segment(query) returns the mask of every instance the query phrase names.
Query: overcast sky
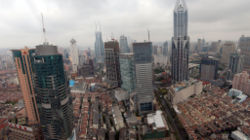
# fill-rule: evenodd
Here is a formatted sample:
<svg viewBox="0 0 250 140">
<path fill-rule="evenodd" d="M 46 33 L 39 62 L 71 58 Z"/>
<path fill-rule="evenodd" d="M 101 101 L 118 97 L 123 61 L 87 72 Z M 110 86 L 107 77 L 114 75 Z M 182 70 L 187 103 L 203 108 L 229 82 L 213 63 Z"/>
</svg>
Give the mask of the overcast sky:
<svg viewBox="0 0 250 140">
<path fill-rule="evenodd" d="M 25 46 L 33 47 L 38 44 L 42 43 L 42 34 L 41 11 L 44 15 L 48 41 L 59 46 L 65 47 L 69 46 L 69 42 L 71 38 L 75 38 L 79 46 L 85 47 L 87 46 L 93 48 L 94 40 L 95 24 L 100 23 L 104 41 L 109 40 L 112 33 L 116 39 L 122 34 L 124 34 L 135 40 L 140 41 L 147 39 L 147 29 L 151 30 L 151 40 L 157 42 L 171 39 L 173 32 L 173 11 L 176 0 L 0 0 L 0 48 L 19 48 Z M 196 41 L 200 37 L 204 37 L 207 41 L 218 40 L 232 40 L 237 41 L 242 34 L 250 35 L 250 0 L 186 0 L 189 11 L 189 35 L 192 41 Z"/>
</svg>

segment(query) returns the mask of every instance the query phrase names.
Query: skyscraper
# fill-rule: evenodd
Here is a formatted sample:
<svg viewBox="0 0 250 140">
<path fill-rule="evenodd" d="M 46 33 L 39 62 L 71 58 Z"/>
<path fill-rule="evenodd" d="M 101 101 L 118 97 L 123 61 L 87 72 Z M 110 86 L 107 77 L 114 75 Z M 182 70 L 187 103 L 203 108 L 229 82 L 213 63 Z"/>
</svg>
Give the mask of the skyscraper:
<svg viewBox="0 0 250 140">
<path fill-rule="evenodd" d="M 96 59 L 96 62 L 99 63 L 104 63 L 104 44 L 102 38 L 102 33 L 99 31 L 98 30 L 95 34 L 96 39 L 95 42 L 95 53 L 96 57 L 95 55 Z"/>
<path fill-rule="evenodd" d="M 202 58 L 200 66 L 200 79 L 204 81 L 211 81 L 216 79 L 217 77 L 218 65 L 218 61 L 208 57 L 203 57 L 205 58 Z"/>
<path fill-rule="evenodd" d="M 230 56 L 233 52 L 234 54 L 236 50 L 236 44 L 234 42 L 230 41 L 226 41 L 222 46 L 222 52 L 220 61 L 221 63 L 227 65 L 228 67 L 229 63 Z"/>
<path fill-rule="evenodd" d="M 163 44 L 163 56 L 167 56 L 168 52 L 168 42 L 166 40 Z"/>
<path fill-rule="evenodd" d="M 153 100 L 154 96 L 153 92 L 152 75 L 152 60 L 153 62 L 152 53 L 152 43 L 150 42 L 145 42 L 141 43 L 134 43 L 133 46 L 134 57 L 136 74 L 136 85 L 137 103 L 138 109 L 140 113 L 148 112 L 153 110 Z"/>
<path fill-rule="evenodd" d="M 121 36 L 120 37 L 120 52 L 123 53 L 129 53 L 129 50 L 127 38 L 127 37 L 123 35 Z"/>
<path fill-rule="evenodd" d="M 229 67 L 232 73 L 232 74 L 236 74 L 241 72 L 243 69 L 243 56 L 242 56 L 238 53 L 232 53 L 230 56 Z"/>
<path fill-rule="evenodd" d="M 172 48 L 171 65 L 171 69 L 172 79 L 175 83 L 178 82 L 179 82 L 190 79 L 189 78 L 188 72 L 189 50 L 189 46 L 188 25 L 188 12 L 186 4 L 184 0 L 177 0 L 177 2 L 174 11 L 174 36 L 172 39 Z"/>
<path fill-rule="evenodd" d="M 16 50 L 12 50 L 14 59 L 16 66 L 19 82 L 23 96 L 24 103 L 26 112 L 28 119 L 28 123 L 31 124 L 38 124 L 39 122 L 39 116 L 37 108 L 36 100 L 35 96 L 35 92 L 33 86 L 32 78 L 33 74 L 32 67 L 32 54 L 34 53 L 34 49 L 28 49 L 26 46 L 24 49 Z"/>
<path fill-rule="evenodd" d="M 116 41 L 108 41 L 110 42 L 105 42 L 105 60 L 106 70 L 107 80 L 111 87 L 120 87 L 121 85 L 120 65 L 119 60 L 119 43 Z"/>
<path fill-rule="evenodd" d="M 34 77 L 34 87 L 36 95 L 36 99 L 39 113 L 40 117 L 43 134 L 46 140 L 57 139 L 67 139 L 72 136 L 73 124 L 73 115 L 72 102 L 72 98 L 69 92 L 69 89 L 67 77 L 64 72 L 63 61 L 62 55 L 57 52 L 57 46 L 50 45 L 45 42 L 44 44 L 36 46 L 36 49 L 33 61 Z"/>
<path fill-rule="evenodd" d="M 76 45 L 76 40 L 75 39 L 71 39 L 70 44 L 71 42 L 70 53 L 71 60 L 73 71 L 75 74 L 77 71 L 77 69 L 79 65 L 79 51 Z"/>
<path fill-rule="evenodd" d="M 122 83 L 121 87 L 129 93 L 133 92 L 135 89 L 136 83 L 135 66 L 134 61 L 134 57 L 133 53 L 124 53 L 120 54 L 120 59 L 119 57 L 120 63 L 121 77 Z"/>
<path fill-rule="evenodd" d="M 250 37 L 246 37 L 243 35 L 242 35 L 239 40 L 239 47 L 241 50 L 241 55 L 244 55 L 244 68 L 246 69 L 250 69 Z"/>
</svg>

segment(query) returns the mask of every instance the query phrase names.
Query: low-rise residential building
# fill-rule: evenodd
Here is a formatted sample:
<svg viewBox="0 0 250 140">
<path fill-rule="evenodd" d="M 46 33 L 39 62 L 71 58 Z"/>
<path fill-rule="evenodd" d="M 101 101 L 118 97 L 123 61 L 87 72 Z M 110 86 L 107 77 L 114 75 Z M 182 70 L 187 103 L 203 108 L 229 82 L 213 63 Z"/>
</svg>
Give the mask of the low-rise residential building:
<svg viewBox="0 0 250 140">
<path fill-rule="evenodd" d="M 169 92 L 166 96 L 165 98 L 173 105 L 178 104 L 176 103 L 182 102 L 188 99 L 189 97 L 194 96 L 201 94 L 202 90 L 203 90 L 203 86 L 201 81 L 191 79 L 187 82 L 184 82 L 177 84 L 174 85 L 169 88 Z"/>
</svg>

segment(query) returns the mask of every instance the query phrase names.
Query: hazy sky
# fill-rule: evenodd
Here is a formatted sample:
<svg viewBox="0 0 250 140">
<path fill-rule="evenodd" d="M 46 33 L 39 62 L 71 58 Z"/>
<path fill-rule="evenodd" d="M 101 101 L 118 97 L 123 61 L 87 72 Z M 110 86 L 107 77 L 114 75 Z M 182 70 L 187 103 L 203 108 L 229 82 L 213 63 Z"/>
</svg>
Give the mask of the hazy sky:
<svg viewBox="0 0 250 140">
<path fill-rule="evenodd" d="M 112 32 L 116 40 L 122 33 L 135 40 L 140 41 L 147 39 L 147 35 L 146 30 L 150 28 L 152 41 L 162 41 L 171 39 L 173 32 L 173 11 L 176 0 L 0 0 L 0 48 L 19 48 L 25 46 L 33 47 L 38 44 L 42 43 L 41 11 L 44 15 L 48 41 L 59 46 L 67 47 L 71 38 L 75 38 L 79 46 L 89 46 L 93 49 L 94 40 L 95 24 L 100 23 L 102 28 L 103 36 L 103 41 L 110 40 Z M 192 41 L 196 41 L 198 37 L 203 37 L 207 40 L 232 40 L 237 41 L 242 34 L 250 35 L 250 0 L 186 0 L 189 11 L 189 35 Z"/>
</svg>

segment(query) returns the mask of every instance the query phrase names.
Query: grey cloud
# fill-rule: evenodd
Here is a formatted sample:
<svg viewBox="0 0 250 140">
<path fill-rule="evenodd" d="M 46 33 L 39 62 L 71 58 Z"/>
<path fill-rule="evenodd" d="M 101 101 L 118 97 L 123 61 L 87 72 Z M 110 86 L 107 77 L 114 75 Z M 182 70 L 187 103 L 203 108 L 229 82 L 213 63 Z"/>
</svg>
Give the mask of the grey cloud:
<svg viewBox="0 0 250 140">
<path fill-rule="evenodd" d="M 122 33 L 135 40 L 142 41 L 147 38 L 146 30 L 150 28 L 152 41 L 163 41 L 171 39 L 173 30 L 173 10 L 176 0 L 35 0 L 0 0 L 0 39 L 0 48 L 11 47 L 34 46 L 42 42 L 41 23 L 41 18 L 40 13 L 43 12 L 44 14 L 48 40 L 54 44 L 65 47 L 69 46 L 69 41 L 72 37 L 76 39 L 79 46 L 88 46 L 93 48 L 94 40 L 95 23 L 101 23 L 104 41 L 110 38 L 112 32 L 117 39 Z M 250 5 L 249 0 L 186 0 L 189 10 L 189 32 L 190 36 L 193 41 L 202 36 L 209 40 L 216 40 L 220 39 L 231 40 L 238 40 L 241 34 L 249 35 L 250 29 L 249 25 L 250 21 Z"/>
</svg>

